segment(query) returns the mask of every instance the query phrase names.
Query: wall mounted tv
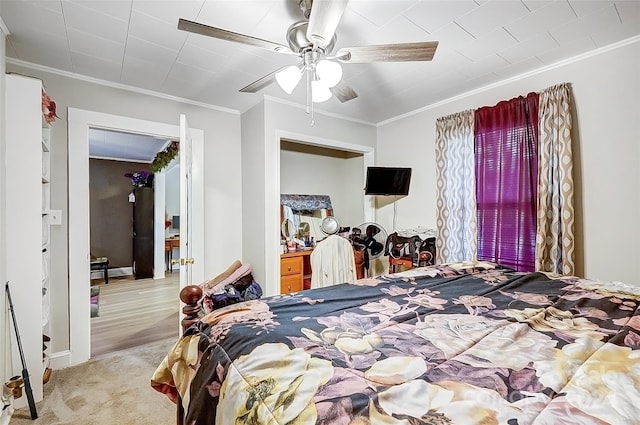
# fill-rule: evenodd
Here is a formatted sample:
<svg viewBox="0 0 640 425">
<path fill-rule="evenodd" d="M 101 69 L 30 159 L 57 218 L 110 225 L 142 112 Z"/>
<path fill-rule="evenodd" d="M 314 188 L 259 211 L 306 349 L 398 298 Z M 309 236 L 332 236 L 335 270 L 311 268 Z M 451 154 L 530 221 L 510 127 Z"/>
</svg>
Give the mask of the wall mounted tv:
<svg viewBox="0 0 640 425">
<path fill-rule="evenodd" d="M 412 169 L 399 167 L 368 167 L 367 170 L 365 190 L 365 195 L 393 195 L 397 196 L 404 195 L 408 195 Z"/>
</svg>

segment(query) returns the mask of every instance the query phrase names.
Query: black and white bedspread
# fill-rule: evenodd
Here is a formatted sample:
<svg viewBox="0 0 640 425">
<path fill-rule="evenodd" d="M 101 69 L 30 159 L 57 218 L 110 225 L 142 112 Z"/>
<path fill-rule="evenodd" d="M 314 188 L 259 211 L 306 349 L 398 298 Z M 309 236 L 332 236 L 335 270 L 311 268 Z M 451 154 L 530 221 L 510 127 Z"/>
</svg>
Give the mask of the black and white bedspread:
<svg viewBox="0 0 640 425">
<path fill-rule="evenodd" d="M 190 328 L 167 355 L 152 378 L 152 387 L 185 406 L 185 424 L 278 424 L 401 425 L 490 424 L 520 425 L 529 424 L 640 424 L 640 287 L 568 277 L 553 278 L 541 273 L 520 273 L 488 263 L 437 266 L 236 304 L 212 312 Z"/>
</svg>

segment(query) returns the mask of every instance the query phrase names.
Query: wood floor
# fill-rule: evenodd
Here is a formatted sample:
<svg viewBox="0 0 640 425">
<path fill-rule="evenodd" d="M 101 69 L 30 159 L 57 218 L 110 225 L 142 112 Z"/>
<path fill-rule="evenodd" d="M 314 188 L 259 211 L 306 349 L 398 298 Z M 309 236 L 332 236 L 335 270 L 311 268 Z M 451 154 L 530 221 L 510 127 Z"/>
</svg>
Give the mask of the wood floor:
<svg viewBox="0 0 640 425">
<path fill-rule="evenodd" d="M 179 323 L 178 314 L 180 306 L 179 295 L 179 272 L 168 273 L 166 279 L 141 279 L 135 280 L 131 277 L 117 278 L 109 278 L 109 284 L 105 284 L 100 280 L 92 280 L 92 286 L 100 285 L 99 303 L 99 316 L 91 318 L 91 357 L 102 354 L 161 340 L 170 337 L 178 337 Z"/>
</svg>

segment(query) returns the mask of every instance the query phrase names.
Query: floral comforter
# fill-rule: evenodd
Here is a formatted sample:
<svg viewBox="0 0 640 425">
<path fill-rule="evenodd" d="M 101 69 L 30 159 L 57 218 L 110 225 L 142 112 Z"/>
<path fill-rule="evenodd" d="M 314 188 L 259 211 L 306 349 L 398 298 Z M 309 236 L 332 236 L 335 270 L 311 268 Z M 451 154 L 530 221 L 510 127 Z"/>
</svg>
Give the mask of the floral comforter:
<svg viewBox="0 0 640 425">
<path fill-rule="evenodd" d="M 486 264 L 437 266 L 236 304 L 212 312 L 189 329 L 168 354 L 152 377 L 152 387 L 184 405 L 185 424 L 250 425 L 322 424 L 357 425 L 536 424 L 640 424 L 640 287 L 591 281 L 572 277 L 553 278 L 541 273 L 526 274 Z"/>
</svg>

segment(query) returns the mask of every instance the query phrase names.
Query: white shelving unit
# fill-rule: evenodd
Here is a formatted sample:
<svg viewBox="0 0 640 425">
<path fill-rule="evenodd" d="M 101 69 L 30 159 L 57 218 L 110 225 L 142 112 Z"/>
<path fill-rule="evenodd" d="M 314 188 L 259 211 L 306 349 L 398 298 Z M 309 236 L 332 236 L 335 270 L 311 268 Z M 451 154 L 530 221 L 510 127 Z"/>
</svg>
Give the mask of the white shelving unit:
<svg viewBox="0 0 640 425">
<path fill-rule="evenodd" d="M 51 127 L 43 118 L 41 122 L 42 128 L 41 156 L 42 166 L 42 269 L 42 330 L 43 334 L 49 334 L 50 298 L 50 228 L 51 223 L 50 216 L 51 205 L 50 204 L 50 155 Z M 48 348 L 43 357 L 43 372 L 49 365 Z"/>
<path fill-rule="evenodd" d="M 49 360 L 43 354 L 43 334 L 48 330 L 50 274 L 50 127 L 43 119 L 42 108 L 42 80 L 9 73 L 6 77 L 6 166 L 7 274 L 21 341 L 34 398 L 37 402 L 43 399 L 43 374 Z M 15 336 L 12 332 L 12 359 L 14 375 L 21 375 L 22 367 Z M 18 408 L 27 405 L 26 396 L 15 400 L 14 407 Z"/>
</svg>

